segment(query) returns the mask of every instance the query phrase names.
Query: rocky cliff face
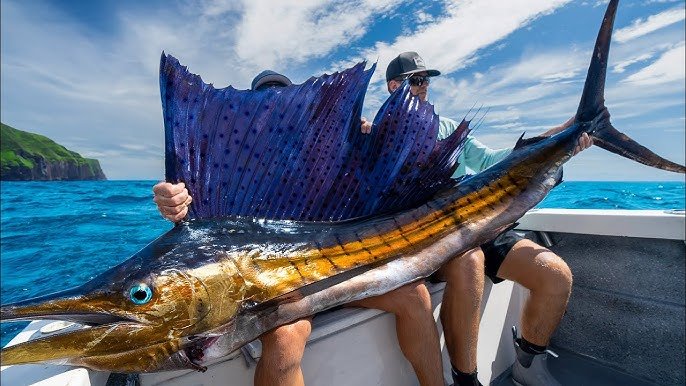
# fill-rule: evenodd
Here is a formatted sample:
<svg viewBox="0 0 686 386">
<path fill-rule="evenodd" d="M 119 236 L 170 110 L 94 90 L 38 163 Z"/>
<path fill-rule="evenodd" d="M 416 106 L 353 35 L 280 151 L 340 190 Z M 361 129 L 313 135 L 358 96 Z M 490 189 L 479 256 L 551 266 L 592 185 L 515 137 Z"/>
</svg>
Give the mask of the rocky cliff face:
<svg viewBox="0 0 686 386">
<path fill-rule="evenodd" d="M 63 146 L 56 143 L 48 137 L 16 129 L 3 123 L 0 126 L 0 180 L 20 181 L 35 180 L 39 181 L 58 180 L 106 180 L 98 160 L 85 158 L 76 152 L 69 150 Z"/>
<path fill-rule="evenodd" d="M 80 164 L 72 160 L 60 161 L 50 161 L 43 158 L 31 155 L 19 153 L 17 154 L 32 162 L 34 167 L 30 167 L 23 165 L 18 165 L 2 171 L 2 180 L 17 181 L 26 181 L 34 180 L 38 181 L 61 180 L 106 180 L 106 176 L 101 169 L 98 161 L 93 159 L 83 159 L 87 162 Z"/>
</svg>

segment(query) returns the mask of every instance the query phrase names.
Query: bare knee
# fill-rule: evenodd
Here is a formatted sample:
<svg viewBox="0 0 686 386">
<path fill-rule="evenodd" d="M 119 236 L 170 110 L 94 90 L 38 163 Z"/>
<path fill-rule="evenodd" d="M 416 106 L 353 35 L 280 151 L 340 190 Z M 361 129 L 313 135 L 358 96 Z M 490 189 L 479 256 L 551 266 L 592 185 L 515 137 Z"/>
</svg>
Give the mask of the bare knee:
<svg viewBox="0 0 686 386">
<path fill-rule="evenodd" d="M 571 270 L 564 260 L 552 252 L 545 252 L 537 259 L 544 268 L 540 278 L 531 290 L 549 295 L 558 296 L 563 296 L 568 297 L 571 292 L 573 281 L 573 276 Z"/>
<path fill-rule="evenodd" d="M 278 327 L 264 334 L 260 338 L 262 345 L 262 357 L 275 360 L 283 368 L 298 366 L 301 359 L 304 353 L 304 348 L 311 331 L 311 323 L 309 319 L 300 320 L 291 324 Z"/>
<path fill-rule="evenodd" d="M 431 310 L 432 307 L 430 294 L 426 286 L 423 281 L 411 283 L 400 288 L 401 293 L 405 301 L 400 304 L 403 308 L 427 310 Z"/>
<path fill-rule="evenodd" d="M 448 308 L 445 304 L 452 304 L 453 306 L 468 307 L 473 310 L 481 307 L 481 303 L 484 284 L 484 254 L 479 247 L 453 259 L 442 268 L 443 277 L 447 282 L 444 294 L 443 305 L 441 309 L 441 317 L 444 324 L 449 320 L 445 319 L 455 316 L 448 313 L 456 312 L 455 310 L 448 312 Z"/>
<path fill-rule="evenodd" d="M 426 286 L 423 281 L 419 281 L 402 286 L 391 293 L 393 297 L 392 301 L 388 303 L 386 311 L 391 312 L 397 315 L 418 316 L 423 313 L 430 313 L 432 308 L 430 294 Z"/>
<path fill-rule="evenodd" d="M 442 269 L 443 275 L 447 281 L 454 285 L 465 286 L 469 287 L 473 285 L 483 285 L 484 265 L 484 255 L 479 247 L 468 252 L 449 261 Z"/>
<path fill-rule="evenodd" d="M 263 344 L 279 346 L 287 345 L 290 346 L 295 343 L 304 346 L 311 331 L 311 322 L 307 319 L 296 321 L 296 322 L 278 327 L 264 334 L 260 338 Z"/>
</svg>

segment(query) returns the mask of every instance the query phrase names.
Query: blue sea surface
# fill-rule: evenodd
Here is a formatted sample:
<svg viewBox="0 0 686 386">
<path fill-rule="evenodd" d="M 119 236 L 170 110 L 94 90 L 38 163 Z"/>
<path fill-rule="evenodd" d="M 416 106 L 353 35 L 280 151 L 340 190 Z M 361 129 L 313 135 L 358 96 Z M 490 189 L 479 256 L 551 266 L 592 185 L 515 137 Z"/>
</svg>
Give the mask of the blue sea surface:
<svg viewBox="0 0 686 386">
<path fill-rule="evenodd" d="M 152 187 L 156 181 L 90 181 L 68 182 L 4 182 L 0 182 L 0 266 L 1 300 L 3 304 L 74 287 L 128 258 L 148 243 L 171 228 L 171 224 L 159 215 L 152 200 Z M 553 190 L 538 208 L 641 209 L 685 209 L 685 182 L 565 182 Z M 1 323 L 1 346 L 3 346 L 25 327 L 27 323 Z"/>
</svg>

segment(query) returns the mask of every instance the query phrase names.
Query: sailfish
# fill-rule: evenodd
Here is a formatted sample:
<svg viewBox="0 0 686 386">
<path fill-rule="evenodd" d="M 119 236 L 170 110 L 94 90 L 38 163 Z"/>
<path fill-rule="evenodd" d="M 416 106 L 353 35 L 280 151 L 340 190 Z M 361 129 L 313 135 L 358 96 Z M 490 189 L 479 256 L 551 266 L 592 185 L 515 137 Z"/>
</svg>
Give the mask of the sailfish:
<svg viewBox="0 0 686 386">
<path fill-rule="evenodd" d="M 1 320 L 63 319 L 91 326 L 2 348 L 2 365 L 42 362 L 83 366 L 97 370 L 136 373 L 189 368 L 203 371 L 214 358 L 229 354 L 272 328 L 349 302 L 384 293 L 432 274 L 450 259 L 495 237 L 543 199 L 556 183 L 562 166 L 571 156 L 579 137 L 586 132 L 600 147 L 649 166 L 684 174 L 685 167 L 666 160 L 614 129 L 604 102 L 604 86 L 612 29 L 618 1 L 610 1 L 599 32 L 574 123 L 553 136 L 520 139 L 510 155 L 483 172 L 455 181 L 450 178 L 470 128 L 465 119 L 448 139 L 437 141 L 438 118 L 431 105 L 410 94 L 407 82 L 384 102 L 375 119 L 371 136 L 359 133 L 362 102 L 375 66 L 365 71 L 365 63 L 289 87 L 259 91 L 215 88 L 187 70 L 172 55 L 161 54 L 160 83 L 165 131 L 166 179 L 171 182 L 185 182 L 194 198 L 188 218 L 122 263 L 72 290 L 2 305 Z"/>
</svg>

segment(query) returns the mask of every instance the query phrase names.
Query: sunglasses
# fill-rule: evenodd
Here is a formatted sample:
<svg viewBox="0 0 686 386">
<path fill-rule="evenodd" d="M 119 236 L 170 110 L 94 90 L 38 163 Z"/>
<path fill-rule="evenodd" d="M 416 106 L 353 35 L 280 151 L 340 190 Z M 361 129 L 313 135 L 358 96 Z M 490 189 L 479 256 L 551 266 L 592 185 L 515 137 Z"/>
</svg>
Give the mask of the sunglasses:
<svg viewBox="0 0 686 386">
<path fill-rule="evenodd" d="M 407 79 L 410 85 L 413 86 L 417 86 L 417 87 L 421 86 L 425 83 L 428 85 L 430 82 L 430 77 L 427 75 L 411 75 L 405 78 L 397 79 L 401 81 Z"/>
<path fill-rule="evenodd" d="M 268 82 L 263 84 L 256 88 L 257 91 L 265 90 L 271 88 L 286 87 L 284 86 L 287 86 L 280 82 L 272 81 L 273 82 Z"/>
</svg>

